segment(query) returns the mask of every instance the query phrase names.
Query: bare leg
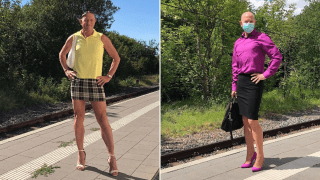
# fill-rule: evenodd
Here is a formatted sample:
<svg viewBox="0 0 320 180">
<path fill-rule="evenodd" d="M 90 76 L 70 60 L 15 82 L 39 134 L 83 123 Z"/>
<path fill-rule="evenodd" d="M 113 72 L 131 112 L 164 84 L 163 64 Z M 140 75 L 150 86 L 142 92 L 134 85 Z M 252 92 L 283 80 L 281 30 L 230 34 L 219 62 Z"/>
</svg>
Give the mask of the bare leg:
<svg viewBox="0 0 320 180">
<path fill-rule="evenodd" d="M 85 101 L 83 100 L 72 100 L 73 104 L 74 114 L 75 121 L 74 119 L 74 129 L 76 142 L 78 149 L 79 150 L 83 150 L 84 135 L 85 131 L 83 123 L 84 122 L 85 112 Z M 79 151 L 78 153 L 79 159 L 78 158 L 79 163 L 85 166 L 85 160 L 84 162 L 85 155 L 83 151 Z M 76 168 L 81 170 L 84 168 L 78 167 Z"/>
<path fill-rule="evenodd" d="M 256 120 L 248 119 L 249 125 L 251 126 L 252 130 L 252 134 L 256 144 L 257 150 L 257 156 L 256 160 L 253 166 L 258 168 L 262 167 L 264 159 L 263 148 L 263 132 L 258 120 Z"/>
<path fill-rule="evenodd" d="M 244 129 L 245 139 L 247 147 L 247 151 L 246 162 L 244 163 L 249 164 L 250 164 L 252 158 L 254 154 L 254 140 L 253 138 L 251 126 L 249 125 L 248 118 L 245 116 L 241 116 L 243 117 Z"/>
<path fill-rule="evenodd" d="M 105 101 L 91 101 L 92 106 L 94 110 L 95 114 L 96 117 L 101 129 L 101 135 L 107 147 L 108 153 L 111 155 L 115 154 L 114 153 L 114 146 L 112 130 L 107 118 L 106 111 L 107 106 Z M 110 156 L 110 169 L 113 170 L 117 170 L 117 166 L 115 157 L 114 156 Z M 113 175 L 117 175 L 119 173 L 115 172 L 114 171 Z"/>
</svg>

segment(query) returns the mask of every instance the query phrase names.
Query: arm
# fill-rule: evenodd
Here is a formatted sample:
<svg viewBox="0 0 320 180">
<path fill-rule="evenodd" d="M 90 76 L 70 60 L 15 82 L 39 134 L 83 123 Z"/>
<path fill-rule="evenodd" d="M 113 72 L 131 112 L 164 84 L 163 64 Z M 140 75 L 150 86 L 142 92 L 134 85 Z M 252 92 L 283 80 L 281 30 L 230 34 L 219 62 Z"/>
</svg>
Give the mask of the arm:
<svg viewBox="0 0 320 180">
<path fill-rule="evenodd" d="M 280 65 L 282 60 L 282 56 L 279 50 L 268 35 L 265 35 L 261 38 L 263 38 L 260 42 L 260 43 L 262 47 L 263 51 L 265 51 L 269 58 L 271 59 L 269 65 L 267 69 L 263 74 L 264 78 L 268 78 L 274 75 L 278 69 Z"/>
<path fill-rule="evenodd" d="M 105 50 L 108 52 L 109 56 L 113 58 L 113 62 L 112 63 L 109 71 L 108 74 L 112 76 L 114 75 L 117 69 L 120 62 L 120 58 L 117 51 L 116 50 L 113 45 L 109 38 L 105 35 L 102 35 L 101 39 L 104 45 Z"/>
<path fill-rule="evenodd" d="M 109 38 L 105 35 L 102 35 L 101 37 L 101 41 L 103 42 L 105 50 L 108 52 L 109 56 L 113 58 L 113 62 L 112 63 L 109 71 L 108 74 L 109 75 L 113 76 L 115 73 L 117 69 L 120 62 L 120 58 L 117 51 L 116 50 L 113 45 Z M 98 81 L 97 80 L 98 85 L 102 86 L 106 83 L 110 81 L 112 79 L 108 76 L 99 76 L 97 77 Z"/>
<path fill-rule="evenodd" d="M 232 73 L 233 77 L 232 86 L 232 91 L 237 91 L 237 87 L 238 75 L 239 74 L 238 71 L 239 67 L 238 69 L 238 64 L 236 59 L 236 55 L 235 46 L 234 47 L 232 61 Z"/>
<path fill-rule="evenodd" d="M 63 47 L 62 48 L 59 54 L 59 59 L 62 67 L 66 75 L 69 79 L 69 80 L 75 76 L 76 71 L 70 71 L 67 65 L 66 60 L 66 56 L 68 52 L 69 52 L 72 47 L 73 35 L 71 35 L 67 40 Z"/>
</svg>

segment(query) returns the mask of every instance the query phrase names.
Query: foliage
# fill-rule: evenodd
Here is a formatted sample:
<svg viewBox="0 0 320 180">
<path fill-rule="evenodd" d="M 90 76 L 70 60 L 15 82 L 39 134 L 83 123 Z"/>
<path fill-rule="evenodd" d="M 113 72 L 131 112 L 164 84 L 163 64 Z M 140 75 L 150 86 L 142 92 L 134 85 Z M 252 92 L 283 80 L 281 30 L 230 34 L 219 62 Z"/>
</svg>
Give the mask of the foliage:
<svg viewBox="0 0 320 180">
<path fill-rule="evenodd" d="M 320 88 L 320 82 L 319 84 L 320 74 L 320 36 L 318 30 L 320 27 L 320 19 L 315 17 L 320 16 L 320 2 L 316 1 L 310 1 L 310 5 L 305 7 L 302 11 L 302 13 L 296 17 L 294 23 L 297 28 L 297 35 L 298 43 L 297 41 L 298 46 L 296 62 L 295 68 L 299 75 L 300 80 L 299 82 L 302 87 L 310 89 L 315 95 L 315 91 Z"/>
<path fill-rule="evenodd" d="M 224 92 L 218 92 L 224 88 L 223 84 L 229 84 L 231 87 L 231 82 L 225 82 L 227 77 L 231 78 L 231 71 L 225 71 L 231 66 L 230 51 L 233 47 L 233 42 L 237 39 L 235 35 L 241 33 L 240 28 L 235 29 L 235 25 L 226 24 L 225 20 L 236 22 L 246 8 L 246 2 L 240 1 L 227 1 L 217 0 L 195 1 L 170 0 L 162 1 L 161 12 L 162 23 L 161 24 L 162 37 L 161 50 L 162 54 L 161 59 L 162 66 L 161 70 L 162 76 L 162 99 L 165 101 L 175 100 L 172 98 L 187 98 L 191 96 L 201 96 L 204 100 L 211 96 L 218 98 L 221 94 L 225 96 Z"/>
<path fill-rule="evenodd" d="M 34 172 L 33 173 L 32 178 L 37 178 L 37 177 L 39 174 L 41 175 L 45 175 L 43 176 L 48 177 L 48 174 L 50 174 L 54 172 L 55 172 L 54 168 L 60 168 L 60 166 L 55 166 L 53 167 L 52 165 L 48 166 L 45 162 L 44 165 L 42 165 L 40 169 L 38 169 Z"/>
<path fill-rule="evenodd" d="M 110 0 L 89 1 L 77 0 L 57 0 L 51 1 L 47 0 L 43 1 L 37 0 L 32 0 L 31 4 L 20 7 L 19 1 L 6 2 L 7 5 L 0 6 L 4 10 L 0 12 L 4 20 L 3 26 L 7 28 L 1 28 L 1 34 L 5 34 L 1 38 L 1 42 L 0 48 L 3 52 L 1 56 L 2 65 L 1 69 L 7 69 L 4 71 L 5 82 L 13 80 L 12 74 L 16 73 L 20 74 L 24 69 L 28 72 L 33 72 L 44 77 L 52 77 L 55 79 L 61 79 L 64 75 L 61 71 L 61 66 L 58 57 L 58 55 L 67 38 L 73 33 L 81 28 L 77 18 L 82 14 L 85 9 L 94 9 L 97 14 L 97 31 L 111 26 L 113 15 L 119 8 L 113 5 Z"/>
<path fill-rule="evenodd" d="M 129 77 L 124 80 L 120 81 L 120 85 L 127 87 L 131 87 L 135 85 L 136 83 L 134 78 L 133 77 Z"/>
<path fill-rule="evenodd" d="M 162 0 L 161 13 L 161 65 L 162 85 L 161 89 L 162 107 L 161 133 L 163 137 L 168 136 L 180 136 L 197 132 L 203 130 L 209 130 L 216 127 L 215 123 L 221 123 L 222 118 L 216 121 L 219 113 L 223 114 L 225 110 L 222 105 L 230 98 L 232 77 L 231 61 L 234 42 L 238 39 L 243 31 L 239 23 L 241 14 L 248 10 L 254 13 L 256 21 L 256 30 L 268 34 L 280 51 L 283 57 L 282 63 L 275 75 L 265 81 L 265 88 L 262 100 L 260 112 L 260 117 L 266 117 L 270 114 L 275 113 L 280 114 L 311 109 L 320 104 L 320 56 L 319 35 L 318 31 L 320 24 L 320 1 L 310 0 L 309 6 L 305 6 L 301 13 L 297 16 L 293 15 L 297 4 L 289 4 L 289 8 L 285 7 L 286 0 L 264 1 L 264 5 L 256 9 L 252 8 L 252 4 L 245 0 L 237 1 L 230 1 L 208 0 L 202 1 Z M 265 69 L 269 66 L 270 59 L 266 56 Z M 215 106 L 207 106 L 208 100 L 218 104 Z M 221 106 L 220 112 L 214 111 Z M 215 12 L 220 8 L 220 12 Z M 206 11 L 211 8 L 210 12 Z"/>
<path fill-rule="evenodd" d="M 283 57 L 282 62 L 277 73 L 265 82 L 265 91 L 272 91 L 280 87 L 283 98 L 290 98 L 294 87 L 299 90 L 301 99 L 306 96 L 301 89 L 309 89 L 314 93 L 319 89 L 320 67 L 320 57 L 319 35 L 317 31 L 320 21 L 318 17 L 320 10 L 320 2 L 313 0 L 309 1 L 310 5 L 305 7 L 300 15 L 292 15 L 296 8 L 296 4 L 289 4 L 288 8 L 285 7 L 286 0 L 264 1 L 264 5 L 256 9 L 252 9 L 252 4 L 246 1 L 230 1 L 208 0 L 202 1 L 162 0 L 161 13 L 161 58 L 162 88 L 161 97 L 163 102 L 173 102 L 177 100 L 201 98 L 205 100 L 209 97 L 213 98 L 216 102 L 222 102 L 230 97 L 232 76 L 231 63 L 233 47 L 234 43 L 243 31 L 239 23 L 241 14 L 248 10 L 254 13 L 257 22 L 255 26 L 256 30 L 268 34 L 279 49 Z M 265 69 L 267 69 L 270 61 L 269 57 L 266 56 Z"/>
<path fill-rule="evenodd" d="M 149 86 L 160 83 L 159 82 L 159 75 L 155 74 L 157 75 L 151 75 L 135 76 L 137 77 L 130 76 L 124 79 L 119 81 L 119 85 L 123 87 L 126 87 Z"/>
<path fill-rule="evenodd" d="M 55 103 L 70 100 L 70 82 L 65 77 L 61 79 L 61 83 L 59 84 L 54 81 L 53 78 L 44 78 L 38 75 L 32 74 L 23 73 L 23 78 L 16 78 L 15 81 L 14 88 L 10 87 L 3 86 L 0 90 L 0 112 L 4 112 L 19 108 L 21 107 L 30 106 L 42 103 Z"/>
<path fill-rule="evenodd" d="M 107 32 L 106 34 L 113 44 L 115 48 L 116 48 L 121 59 L 118 69 L 116 73 L 116 77 L 123 78 L 130 76 L 134 76 L 141 75 L 159 73 L 159 59 L 157 54 L 158 48 L 158 44 L 155 43 L 155 40 L 151 40 L 147 46 L 146 41 L 136 41 L 136 40 L 120 34 L 116 32 Z M 110 68 L 112 62 L 112 58 L 109 56 L 104 56 L 103 72 L 108 72 Z"/>
<path fill-rule="evenodd" d="M 187 134 L 191 134 L 208 130 L 213 130 L 219 127 L 224 116 L 225 106 L 218 104 L 216 104 L 211 100 L 204 102 L 200 99 L 187 99 L 180 101 L 176 101 L 172 103 L 162 103 L 161 114 L 162 114 L 161 119 L 161 134 L 163 139 L 168 136 L 173 137 L 179 136 L 183 136 Z"/>
<path fill-rule="evenodd" d="M 259 113 L 261 117 L 266 117 L 270 114 L 284 114 L 292 112 L 303 111 L 312 109 L 315 107 L 320 105 L 320 92 L 318 89 L 317 91 L 318 95 L 313 95 L 312 91 L 310 90 L 302 89 L 302 92 L 307 96 L 303 99 L 300 98 L 300 94 L 301 92 L 296 88 L 297 89 L 293 89 L 288 97 L 284 98 L 282 94 L 283 94 L 283 90 L 279 89 L 275 89 L 272 91 L 265 93 L 264 93 L 260 109 L 260 113 Z"/>
<path fill-rule="evenodd" d="M 161 112 L 161 138 L 182 136 L 200 132 L 211 131 L 220 128 L 224 115 L 226 109 L 227 101 L 217 104 L 212 100 L 205 102 L 199 98 L 197 99 L 188 99 L 167 103 L 162 103 Z M 310 110 L 317 106 L 320 107 L 320 90 L 318 90 L 314 93 L 310 90 L 306 89 L 302 89 L 303 94 L 305 94 L 305 98 L 301 100 L 299 89 L 296 88 L 292 90 L 289 96 L 285 98 L 283 96 L 283 90 L 278 88 L 263 94 L 259 115 L 261 119 L 270 117 L 270 115 L 277 115 L 286 114 L 292 112 Z"/>
<path fill-rule="evenodd" d="M 274 0 L 273 2 L 265 1 L 264 5 L 256 10 L 254 10 L 257 22 L 256 29 L 269 35 L 270 37 L 279 49 L 283 57 L 279 70 L 274 76 L 267 80 L 265 85 L 267 91 L 271 91 L 277 87 L 281 87 L 283 90 L 284 96 L 288 96 L 290 94 L 287 94 L 290 90 L 289 84 L 285 83 L 288 79 L 290 75 L 290 71 L 292 71 L 295 65 L 297 42 L 294 37 L 297 33 L 293 22 L 294 18 L 293 13 L 296 9 L 295 4 L 289 4 L 289 9 L 286 9 L 285 6 L 286 5 L 284 0 Z M 266 62 L 265 67 L 266 69 L 270 59 L 266 58 Z"/>
<path fill-rule="evenodd" d="M 18 107 L 36 104 L 42 102 L 47 103 L 51 103 L 62 100 L 70 100 L 70 83 L 65 76 L 60 64 L 58 55 L 68 37 L 81 29 L 78 19 L 85 10 L 92 10 L 96 15 L 97 21 L 95 25 L 96 31 L 101 32 L 109 37 L 119 53 L 121 60 L 120 65 L 115 75 L 110 82 L 104 86 L 106 92 L 114 92 L 119 89 L 119 78 L 123 79 L 131 75 L 133 76 L 159 73 L 159 58 L 157 53 L 158 47 L 154 40 L 150 41 L 148 45 L 145 41 L 138 41 L 128 37 L 119 35 L 117 32 L 107 32 L 106 29 L 110 28 L 113 21 L 113 14 L 121 8 L 114 6 L 111 0 L 91 0 L 87 1 L 81 0 L 33 0 L 29 3 L 21 7 L 21 1 L 17 0 L 1 0 L 0 5 L 0 86 L 1 86 L 0 93 L 1 99 L 0 104 L 1 110 L 8 110 L 14 107 Z M 104 53 L 104 58 L 103 75 L 106 75 L 109 70 L 112 60 L 108 53 Z M 7 102 L 10 106 L 5 106 L 3 102 Z M 20 100 L 15 97 L 20 97 Z"/>
</svg>

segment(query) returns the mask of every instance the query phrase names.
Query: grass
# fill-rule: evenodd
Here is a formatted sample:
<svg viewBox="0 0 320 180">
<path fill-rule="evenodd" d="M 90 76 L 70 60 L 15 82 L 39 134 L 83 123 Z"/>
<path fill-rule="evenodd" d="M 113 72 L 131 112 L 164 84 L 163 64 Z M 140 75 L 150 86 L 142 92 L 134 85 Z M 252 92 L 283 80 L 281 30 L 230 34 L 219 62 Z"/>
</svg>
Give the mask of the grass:
<svg viewBox="0 0 320 180">
<path fill-rule="evenodd" d="M 42 175 L 44 175 L 45 177 L 49 176 L 47 175 L 50 174 L 54 172 L 55 172 L 54 168 L 60 168 L 60 166 L 58 166 L 52 167 L 52 165 L 48 166 L 47 165 L 47 164 L 42 165 L 44 166 L 40 166 L 42 167 L 34 172 L 33 171 L 33 175 L 32 178 L 36 178 L 39 174 Z"/>
<path fill-rule="evenodd" d="M 123 80 L 121 80 L 119 81 L 119 85 L 123 87 L 133 87 L 150 86 L 159 83 L 159 75 L 157 74 L 155 75 L 147 75 L 136 77 L 129 77 Z"/>
<path fill-rule="evenodd" d="M 174 137 L 183 136 L 187 134 L 191 134 L 206 130 L 208 131 L 213 130 L 220 126 L 221 120 L 223 118 L 225 110 L 225 106 L 223 105 L 214 104 L 210 102 L 205 103 L 199 100 L 192 100 L 188 99 L 190 100 L 185 100 L 176 102 L 169 104 L 162 103 L 161 112 L 162 110 L 161 123 L 161 134 L 163 138 L 168 137 Z"/>
<path fill-rule="evenodd" d="M 33 105 L 40 104 L 54 104 L 65 100 L 70 99 L 70 84 L 67 78 L 62 78 L 61 84 L 54 83 L 52 78 L 46 79 L 42 77 L 38 77 L 30 76 L 32 78 L 19 79 L 15 82 L 16 83 L 10 86 L 15 88 L 9 88 L 7 85 L 3 85 L 3 88 L 0 89 L 0 112 L 5 112 L 23 107 L 29 107 Z"/>
<path fill-rule="evenodd" d="M 100 130 L 100 128 L 92 128 L 89 130 L 95 131 Z"/>
<path fill-rule="evenodd" d="M 75 137 L 74 139 L 68 142 L 64 142 L 62 141 L 60 145 L 60 146 L 57 147 L 65 147 L 71 144 L 73 144 L 74 140 L 75 142 Z"/>
<path fill-rule="evenodd" d="M 277 90 L 273 90 L 273 91 L 266 93 L 263 94 L 261 106 L 259 115 L 263 117 L 269 114 L 269 113 L 280 114 L 285 114 L 290 112 L 303 111 L 308 110 L 320 105 L 320 89 L 317 93 L 316 91 L 316 96 L 313 96 L 311 91 L 307 90 L 303 90 L 306 97 L 307 98 L 303 99 L 300 98 L 298 93 L 293 92 L 289 97 L 285 99 L 283 96 L 281 91 Z"/>
<path fill-rule="evenodd" d="M 210 101 L 206 103 L 198 99 L 186 99 L 188 100 L 178 101 L 169 104 L 167 103 L 162 103 L 161 108 L 161 137 L 164 139 L 168 137 L 181 137 L 190 134 L 206 131 L 211 131 L 217 128 L 220 128 L 224 115 L 227 102 L 220 104 L 214 104 L 214 102 Z M 293 91 L 287 99 L 283 98 L 281 90 L 275 90 L 270 92 L 265 92 L 263 95 L 259 114 L 261 118 L 267 117 L 270 113 L 277 114 L 285 114 L 290 112 L 303 111 L 308 110 L 320 105 L 320 90 L 314 93 L 315 95 L 310 91 L 304 90 L 305 99 L 300 99 L 299 93 Z"/>
<path fill-rule="evenodd" d="M 0 111 L 2 111 L 6 112 L 11 110 L 20 108 L 26 106 L 31 106 L 36 104 L 45 103 L 50 103 L 54 104 L 58 101 L 53 97 L 48 96 L 50 95 L 40 94 L 36 92 L 21 92 L 17 90 L 10 91 L 6 91 L 0 90 L 0 100 L 1 98 L 0 105 Z"/>
</svg>

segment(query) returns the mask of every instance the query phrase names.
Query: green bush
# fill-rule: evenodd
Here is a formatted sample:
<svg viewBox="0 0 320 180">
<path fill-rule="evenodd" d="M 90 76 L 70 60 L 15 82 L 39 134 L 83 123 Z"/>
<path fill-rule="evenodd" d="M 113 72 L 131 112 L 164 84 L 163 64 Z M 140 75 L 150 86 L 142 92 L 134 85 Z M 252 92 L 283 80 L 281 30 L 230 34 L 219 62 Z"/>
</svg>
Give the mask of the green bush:
<svg viewBox="0 0 320 180">
<path fill-rule="evenodd" d="M 120 81 L 119 83 L 121 86 L 130 87 L 134 86 L 136 84 L 135 80 L 136 79 L 130 76 L 129 77 L 125 79 Z"/>
<path fill-rule="evenodd" d="M 112 93 L 117 92 L 120 88 L 119 82 L 118 78 L 113 77 L 109 82 L 104 85 L 104 91 L 107 93 Z"/>
</svg>

